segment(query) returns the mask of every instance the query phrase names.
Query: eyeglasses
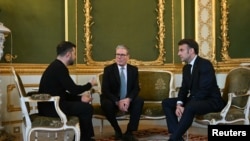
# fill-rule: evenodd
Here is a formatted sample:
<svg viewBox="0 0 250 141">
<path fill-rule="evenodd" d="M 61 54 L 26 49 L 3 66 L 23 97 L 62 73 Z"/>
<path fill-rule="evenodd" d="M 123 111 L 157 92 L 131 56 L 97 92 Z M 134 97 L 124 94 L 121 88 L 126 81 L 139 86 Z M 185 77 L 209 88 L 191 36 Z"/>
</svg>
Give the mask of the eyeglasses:
<svg viewBox="0 0 250 141">
<path fill-rule="evenodd" d="M 119 57 L 117 56 L 124 57 L 128 55 L 126 54 L 117 54 L 119 53 L 115 54 L 117 57 Z"/>
</svg>

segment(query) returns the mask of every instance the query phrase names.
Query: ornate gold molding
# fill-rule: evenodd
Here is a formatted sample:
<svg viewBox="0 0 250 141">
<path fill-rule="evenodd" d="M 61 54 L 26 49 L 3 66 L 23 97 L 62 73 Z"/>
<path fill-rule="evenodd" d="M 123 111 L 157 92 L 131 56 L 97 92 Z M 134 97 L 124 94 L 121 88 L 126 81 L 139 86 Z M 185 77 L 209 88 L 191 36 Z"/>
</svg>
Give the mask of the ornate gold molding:
<svg viewBox="0 0 250 141">
<path fill-rule="evenodd" d="M 199 1 L 195 1 L 195 24 L 196 22 L 195 29 L 195 37 L 200 46 L 200 56 L 204 57 L 210 60 L 214 63 L 216 63 L 215 54 L 215 37 L 215 11 L 214 13 L 215 5 L 215 1 L 213 0 L 197 0 Z"/>
<path fill-rule="evenodd" d="M 228 24 L 229 26 L 228 19 L 229 10 L 228 1 L 226 0 L 221 0 L 220 7 L 221 5 L 221 18 L 220 22 L 221 26 L 220 25 L 221 31 L 221 37 L 222 43 L 221 56 L 222 60 L 226 63 L 230 63 L 235 62 L 239 63 L 250 62 L 250 58 L 231 58 L 228 49 L 229 51 L 230 43 L 228 31 L 229 31 Z"/>
<path fill-rule="evenodd" d="M 12 121 L 4 121 L 2 122 L 4 126 L 8 125 L 12 125 L 19 124 L 23 122 L 23 120 L 14 120 Z"/>
<path fill-rule="evenodd" d="M 228 7 L 227 0 L 222 0 L 220 4 L 221 6 L 221 18 L 220 22 L 221 26 L 220 25 L 221 33 L 221 39 L 222 43 L 221 56 L 222 60 L 229 60 L 231 59 L 228 53 L 228 49 L 230 44 L 229 40 L 228 31 L 228 16 L 229 12 L 228 11 Z"/>
<path fill-rule="evenodd" d="M 158 14 L 157 16 L 158 34 L 156 37 L 156 38 L 158 41 L 157 45 L 154 46 L 159 49 L 159 55 L 157 59 L 153 61 L 142 61 L 134 59 L 130 59 L 129 62 L 130 64 L 137 65 L 163 65 L 165 60 L 164 56 L 165 56 L 164 42 L 165 34 L 164 15 L 164 6 L 165 0 L 158 0 L 158 2 L 156 10 Z M 91 16 L 91 12 L 92 8 L 90 0 L 84 0 L 84 9 L 83 9 L 85 17 L 84 30 L 84 39 L 86 48 L 85 49 L 84 61 L 85 61 L 87 65 L 106 65 L 110 64 L 114 62 L 114 60 L 102 61 L 94 61 L 92 57 L 92 51 L 93 45 L 91 42 L 92 37 L 91 33 L 91 29 L 90 29 L 94 22 L 92 21 L 93 17 Z"/>
<path fill-rule="evenodd" d="M 21 110 L 20 106 L 16 107 L 12 102 L 11 100 L 11 96 L 13 93 L 12 94 L 13 89 L 17 88 L 16 87 L 15 84 L 10 84 L 8 85 L 7 86 L 7 111 L 10 112 L 21 111 Z M 37 89 L 38 85 L 39 84 L 25 84 L 24 87 L 36 87 Z M 31 109 L 35 107 L 32 107 L 29 109 L 33 110 L 35 109 Z"/>
<path fill-rule="evenodd" d="M 11 98 L 11 94 L 14 88 L 15 88 L 15 84 L 9 84 L 7 87 L 7 110 L 8 112 L 21 111 L 20 105 L 19 107 L 15 107 L 13 103 L 12 105 Z"/>
<path fill-rule="evenodd" d="M 47 66 L 47 64 L 1 64 L 0 67 L 0 71 L 1 75 L 5 75 L 12 76 L 10 68 L 12 66 L 14 66 L 17 72 L 22 75 L 42 75 L 42 74 Z M 104 66 L 97 66 L 81 64 L 79 64 L 69 67 L 69 70 L 72 75 L 92 75 L 97 74 L 103 71 Z M 180 74 L 182 70 L 183 65 L 181 64 L 165 64 L 163 65 L 154 65 L 148 66 L 146 65 L 138 66 L 139 70 L 148 70 L 153 69 L 166 70 L 171 71 L 176 74 Z M 227 72 L 231 69 L 235 67 L 237 67 L 241 64 L 238 62 L 225 63 L 223 62 L 217 62 L 214 66 L 216 70 L 216 72 L 220 73 Z"/>
</svg>

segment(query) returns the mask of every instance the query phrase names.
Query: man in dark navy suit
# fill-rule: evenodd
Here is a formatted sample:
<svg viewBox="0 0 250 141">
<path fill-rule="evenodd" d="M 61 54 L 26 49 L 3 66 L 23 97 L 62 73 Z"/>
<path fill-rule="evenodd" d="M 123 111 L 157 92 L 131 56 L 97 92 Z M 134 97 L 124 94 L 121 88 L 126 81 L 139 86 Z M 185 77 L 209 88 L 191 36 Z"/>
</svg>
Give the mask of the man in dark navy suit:
<svg viewBox="0 0 250 141">
<path fill-rule="evenodd" d="M 182 74 L 183 74 L 182 79 L 182 83 L 177 98 L 168 98 L 163 100 L 162 103 L 163 109 L 165 113 L 166 117 L 167 124 L 169 132 L 171 133 L 169 141 L 180 141 L 184 140 L 182 136 L 188 129 L 192 124 L 195 115 L 199 115 L 206 114 L 212 112 L 217 112 L 221 111 L 224 107 L 225 103 L 222 98 L 217 82 L 214 69 L 212 64 L 209 60 L 202 58 L 198 56 L 199 48 L 197 42 L 191 39 L 183 39 L 178 42 L 179 49 L 178 54 L 183 62 L 187 64 L 183 67 Z"/>
<path fill-rule="evenodd" d="M 101 97 L 101 107 L 103 110 L 107 119 L 115 130 L 115 138 L 120 140 L 121 139 L 127 141 L 137 141 L 132 132 L 137 130 L 138 128 L 140 118 L 144 101 L 138 96 L 140 89 L 139 87 L 138 68 L 127 63 L 129 59 L 129 52 L 127 47 L 123 45 L 119 45 L 116 47 L 115 60 L 117 62 L 105 67 L 104 70 L 101 89 L 102 92 Z M 127 130 L 123 136 L 122 131 L 118 124 L 118 122 L 116 119 L 116 114 L 118 111 L 123 112 L 129 112 L 130 116 L 129 122 L 127 126 Z M 122 89 L 123 87 L 124 85 L 124 89 Z"/>
</svg>

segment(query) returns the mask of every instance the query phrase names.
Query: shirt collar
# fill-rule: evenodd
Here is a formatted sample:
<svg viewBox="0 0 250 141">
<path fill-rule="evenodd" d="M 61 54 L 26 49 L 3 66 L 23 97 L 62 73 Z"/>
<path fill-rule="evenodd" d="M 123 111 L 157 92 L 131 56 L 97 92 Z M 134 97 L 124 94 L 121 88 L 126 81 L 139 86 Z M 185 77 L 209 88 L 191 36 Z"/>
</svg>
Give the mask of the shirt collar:
<svg viewBox="0 0 250 141">
<path fill-rule="evenodd" d="M 127 64 L 123 66 L 118 65 L 119 70 L 120 70 L 122 66 L 126 71 L 127 65 Z"/>
<path fill-rule="evenodd" d="M 195 61 L 197 57 L 197 54 L 189 64 L 193 66 Z"/>
</svg>

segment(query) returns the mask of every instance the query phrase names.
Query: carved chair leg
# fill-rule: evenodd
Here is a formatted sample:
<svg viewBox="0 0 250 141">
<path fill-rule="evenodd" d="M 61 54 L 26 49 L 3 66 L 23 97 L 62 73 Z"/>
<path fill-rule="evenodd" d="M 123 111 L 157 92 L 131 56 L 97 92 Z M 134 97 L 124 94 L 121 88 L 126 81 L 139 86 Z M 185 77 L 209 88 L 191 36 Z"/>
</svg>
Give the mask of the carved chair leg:
<svg viewBox="0 0 250 141">
<path fill-rule="evenodd" d="M 100 129 L 100 133 L 103 133 L 103 125 L 104 127 L 103 123 L 104 125 L 104 120 L 102 118 L 101 120 L 100 123 L 101 121 Z"/>
</svg>

